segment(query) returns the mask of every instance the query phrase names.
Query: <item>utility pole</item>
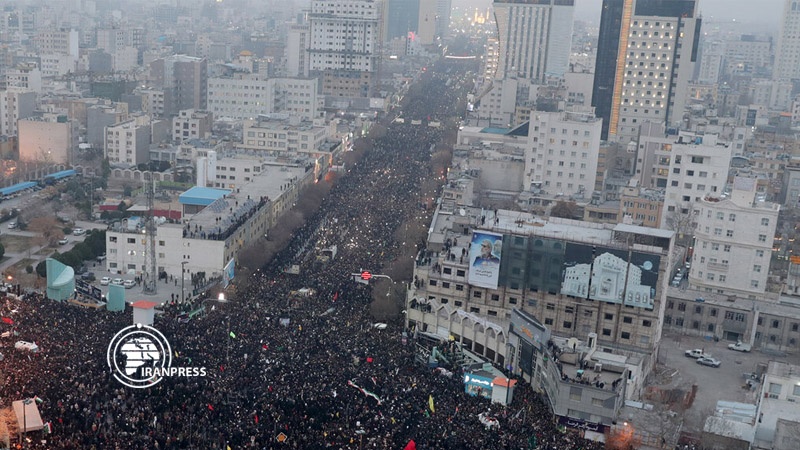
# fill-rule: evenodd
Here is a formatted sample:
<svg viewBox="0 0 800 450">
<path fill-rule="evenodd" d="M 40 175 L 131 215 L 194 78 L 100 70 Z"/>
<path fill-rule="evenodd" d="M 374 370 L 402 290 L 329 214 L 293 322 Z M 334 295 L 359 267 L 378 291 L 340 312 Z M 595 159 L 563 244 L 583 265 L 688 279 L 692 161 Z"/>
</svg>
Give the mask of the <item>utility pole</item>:
<svg viewBox="0 0 800 450">
<path fill-rule="evenodd" d="M 156 229 L 154 209 L 155 179 L 152 173 L 150 173 L 150 180 L 145 180 L 145 190 L 148 212 L 145 229 L 146 235 L 145 261 L 142 280 L 143 284 L 143 293 L 153 295 L 157 294 L 157 266 L 155 241 L 156 237 Z"/>
</svg>

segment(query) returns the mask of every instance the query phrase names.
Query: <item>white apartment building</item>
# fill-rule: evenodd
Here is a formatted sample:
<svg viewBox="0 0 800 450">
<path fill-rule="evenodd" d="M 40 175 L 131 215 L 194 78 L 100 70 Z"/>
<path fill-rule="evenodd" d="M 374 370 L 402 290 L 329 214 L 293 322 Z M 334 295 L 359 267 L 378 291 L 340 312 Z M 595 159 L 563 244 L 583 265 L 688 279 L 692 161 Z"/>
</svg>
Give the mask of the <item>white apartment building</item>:
<svg viewBox="0 0 800 450">
<path fill-rule="evenodd" d="M 725 48 L 725 72 L 729 75 L 745 72 L 751 73 L 759 69 L 769 69 L 772 65 L 773 42 L 769 36 L 762 36 L 746 34 L 741 36 L 735 40 L 727 40 Z"/>
<path fill-rule="evenodd" d="M 12 68 L 5 70 L 7 87 L 33 91 L 40 94 L 42 90 L 42 73 L 37 65 L 24 63 Z"/>
<path fill-rule="evenodd" d="M 796 79 L 800 79 L 800 3 L 796 0 L 785 0 L 783 10 L 780 33 L 777 43 L 777 47 L 775 55 L 774 78 L 787 80 Z"/>
<path fill-rule="evenodd" d="M 213 121 L 213 113 L 206 111 L 192 110 L 181 110 L 177 116 L 172 119 L 172 138 L 173 142 L 183 142 L 193 139 L 204 139 L 210 135 L 212 131 Z"/>
<path fill-rule="evenodd" d="M 496 78 L 514 77 L 542 81 L 546 75 L 561 76 L 568 71 L 572 37 L 574 6 L 574 0 L 523 3 L 511 0 L 498 0 L 493 3 L 499 38 L 499 58 Z"/>
<path fill-rule="evenodd" d="M 718 143 L 716 135 L 696 136 L 680 135 L 670 146 L 669 165 L 663 210 L 660 228 L 686 233 L 691 230 L 699 204 L 706 195 L 721 195 L 726 187 L 732 152 L 730 145 Z"/>
<path fill-rule="evenodd" d="M 285 113 L 295 115 L 304 120 L 312 120 L 323 115 L 324 97 L 318 94 L 318 84 L 316 79 L 296 78 L 276 78 L 266 79 L 256 74 L 238 74 L 232 77 L 210 78 L 208 82 L 208 110 L 219 118 L 229 118 L 239 120 L 252 120 L 263 114 Z"/>
<path fill-rule="evenodd" d="M 108 159 L 110 164 L 123 164 L 135 166 L 141 163 L 145 163 L 149 161 L 149 147 L 151 143 L 151 125 L 149 116 L 141 115 L 119 123 L 106 127 L 104 149 L 106 158 Z"/>
<path fill-rule="evenodd" d="M 298 24 L 294 23 L 289 26 L 285 54 L 286 62 L 285 71 L 285 75 L 289 77 L 308 77 L 308 64 L 306 50 L 309 37 L 309 24 Z"/>
<path fill-rule="evenodd" d="M 72 59 L 73 65 L 79 56 L 79 34 L 77 30 L 61 28 L 56 30 L 52 29 L 43 29 L 38 31 L 34 37 L 33 44 L 36 51 L 40 54 L 54 54 L 69 55 Z"/>
<path fill-rule="evenodd" d="M 755 450 L 791 450 L 800 448 L 800 408 L 796 407 L 800 399 L 800 366 L 780 361 L 770 361 L 758 396 L 756 417 L 758 417 L 757 426 L 753 443 L 751 448 Z"/>
<path fill-rule="evenodd" d="M 326 0 L 313 0 L 309 17 L 309 42 L 306 50 L 309 60 L 308 68 L 311 74 L 323 73 L 323 93 L 336 96 L 355 97 L 368 97 L 375 81 L 374 77 L 380 63 L 384 2 L 380 0 L 341 0 L 334 2 Z"/>
<path fill-rule="evenodd" d="M 238 147 L 264 153 L 271 152 L 316 153 L 328 136 L 328 128 L 321 126 L 317 126 L 310 122 L 299 122 L 296 118 L 284 119 L 275 119 L 261 118 L 253 121 L 248 120 L 244 122 L 242 142 Z"/>
<path fill-rule="evenodd" d="M 703 44 L 703 50 L 700 62 L 699 73 L 697 77 L 697 82 L 701 84 L 716 84 L 719 80 L 722 68 L 723 56 L 725 53 L 725 42 L 720 40 L 706 40 Z"/>
<path fill-rule="evenodd" d="M 757 179 L 753 178 L 736 177 L 730 195 L 706 195 L 695 205 L 697 209 L 695 236 L 695 247 L 689 278 L 690 285 L 696 289 L 714 293 L 755 298 L 765 292 L 769 271 L 774 236 L 778 220 L 780 205 L 758 200 L 756 191 Z"/>
<path fill-rule="evenodd" d="M 232 260 L 238 260 L 239 252 L 248 247 L 256 240 L 261 238 L 274 225 L 278 218 L 296 202 L 300 190 L 313 181 L 313 172 L 307 171 L 302 167 L 283 166 L 271 168 L 237 190 L 225 193 L 204 188 L 194 188 L 180 197 L 185 212 L 181 224 L 159 224 L 156 231 L 156 254 L 157 270 L 180 278 L 182 266 L 190 273 L 205 272 L 208 278 L 222 275 L 223 268 Z M 129 279 L 145 270 L 144 256 L 149 244 L 142 230 L 145 221 L 136 218 L 123 220 L 120 227 L 110 229 L 106 234 L 106 268 L 112 273 L 126 274 Z M 198 191 L 200 196 L 191 194 Z"/>
<path fill-rule="evenodd" d="M 686 18 L 649 16 L 634 16 L 631 22 L 624 62 L 622 86 L 620 92 L 618 115 L 612 114 L 609 127 L 611 133 L 616 132 L 618 142 L 626 143 L 635 139 L 643 122 L 650 121 L 672 126 L 681 123 L 688 90 L 688 83 L 692 80 L 694 64 L 693 39 L 700 26 L 700 22 L 695 18 Z"/>
<path fill-rule="evenodd" d="M 274 165 L 274 161 L 270 163 L 265 158 L 256 158 L 246 155 L 231 155 L 233 156 L 220 158 L 213 161 L 214 167 L 213 175 L 214 181 L 208 180 L 216 188 L 222 188 L 235 190 L 250 182 L 263 173 L 267 173 L 271 170 L 270 167 Z"/>
<path fill-rule="evenodd" d="M 793 100 L 791 107 L 791 118 L 792 126 L 796 126 L 800 125 L 800 95 L 797 95 Z"/>
<path fill-rule="evenodd" d="M 70 55 L 49 53 L 47 54 L 41 53 L 43 54 L 39 54 L 40 62 L 40 68 L 42 77 L 56 77 L 66 75 L 67 73 L 76 71 L 76 64 L 77 58 L 73 59 Z"/>
<path fill-rule="evenodd" d="M 528 142 L 525 158 L 525 187 L 531 191 L 542 190 L 548 194 L 559 195 L 589 194 L 594 190 L 602 128 L 602 120 L 595 117 L 593 113 L 563 112 L 533 112 L 529 125 Z"/>
<path fill-rule="evenodd" d="M 37 93 L 30 91 L 21 91 L 14 89 L 0 91 L 0 136 L 14 136 L 18 134 L 18 120 L 27 118 L 32 116 L 36 106 Z"/>
<path fill-rule="evenodd" d="M 134 94 L 139 95 L 142 101 L 142 111 L 154 117 L 161 117 L 165 115 L 165 110 L 168 98 L 171 103 L 171 93 L 163 89 L 145 88 L 135 89 Z"/>
<path fill-rule="evenodd" d="M 129 41 L 128 36 L 129 34 L 127 30 L 118 28 L 112 28 L 108 29 L 98 29 L 96 32 L 96 37 L 97 43 L 96 48 L 104 50 L 113 55 L 117 50 L 127 46 Z"/>
</svg>

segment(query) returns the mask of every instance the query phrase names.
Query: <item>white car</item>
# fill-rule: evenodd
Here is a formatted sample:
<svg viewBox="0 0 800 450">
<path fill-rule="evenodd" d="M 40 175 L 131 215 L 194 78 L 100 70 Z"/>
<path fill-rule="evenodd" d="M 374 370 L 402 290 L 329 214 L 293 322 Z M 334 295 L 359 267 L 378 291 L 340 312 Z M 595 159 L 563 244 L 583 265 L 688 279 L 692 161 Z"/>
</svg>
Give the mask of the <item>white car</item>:
<svg viewBox="0 0 800 450">
<path fill-rule="evenodd" d="M 123 285 L 124 281 L 126 281 L 121 278 L 115 278 L 109 283 L 112 285 Z"/>
<path fill-rule="evenodd" d="M 136 286 L 136 282 L 132 280 L 126 280 L 123 282 L 123 286 L 127 289 L 130 289 Z"/>
<path fill-rule="evenodd" d="M 75 228 L 73 231 L 73 235 L 75 236 L 79 236 L 84 235 L 86 231 L 84 229 L 80 228 Z"/>
<path fill-rule="evenodd" d="M 105 276 L 107 277 L 102 277 L 100 281 L 100 285 L 109 285 L 111 281 L 110 277 L 109 277 Z"/>
<path fill-rule="evenodd" d="M 28 351 L 34 353 L 38 352 L 39 348 L 37 344 L 31 342 L 23 341 L 19 341 L 15 343 L 15 349 L 22 351 Z"/>
<path fill-rule="evenodd" d="M 69 242 L 67 238 L 65 237 L 61 239 L 58 242 L 59 245 L 65 245 Z"/>
<path fill-rule="evenodd" d="M 8 229 L 13 229 L 17 228 L 17 223 L 16 221 L 12 221 L 12 222 L 8 224 Z"/>
</svg>

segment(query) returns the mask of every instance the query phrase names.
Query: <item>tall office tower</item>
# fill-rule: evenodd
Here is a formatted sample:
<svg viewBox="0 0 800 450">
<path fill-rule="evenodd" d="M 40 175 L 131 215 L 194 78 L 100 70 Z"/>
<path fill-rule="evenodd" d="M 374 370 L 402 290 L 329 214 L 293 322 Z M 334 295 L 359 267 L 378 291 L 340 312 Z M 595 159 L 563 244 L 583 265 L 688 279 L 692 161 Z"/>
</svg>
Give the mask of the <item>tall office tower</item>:
<svg viewBox="0 0 800 450">
<path fill-rule="evenodd" d="M 546 75 L 562 76 L 568 71 L 573 24 L 574 0 L 495 0 L 494 9 L 500 45 L 498 67 L 496 78 L 519 78 L 535 80 L 543 80 Z"/>
<path fill-rule="evenodd" d="M 377 73 L 379 69 L 383 27 L 383 0 L 313 0 L 309 17 L 309 45 L 307 49 L 309 72 L 313 75 L 322 74 L 322 94 L 344 97 L 367 97 L 371 95 L 372 88 L 377 81 Z"/>
<path fill-rule="evenodd" d="M 436 36 L 443 38 L 447 38 L 449 35 L 452 4 L 452 0 L 436 0 L 436 13 L 435 30 Z"/>
<path fill-rule="evenodd" d="M 794 0 L 785 0 L 784 9 L 782 19 L 781 30 L 777 45 L 777 49 L 775 58 L 774 79 L 800 79 L 800 1 Z"/>
<path fill-rule="evenodd" d="M 207 62 L 205 58 L 199 58 L 182 55 L 173 55 L 150 62 L 150 78 L 158 88 L 163 89 L 173 101 L 164 106 L 164 115 L 174 115 L 184 109 L 207 109 Z"/>
<path fill-rule="evenodd" d="M 603 0 L 592 101 L 597 115 L 603 119 L 603 139 L 614 139 L 624 143 L 635 138 L 640 124 L 647 121 L 663 123 L 670 127 L 679 125 L 682 119 L 688 85 L 694 71 L 700 35 L 701 19 L 696 17 L 698 0 Z"/>
<path fill-rule="evenodd" d="M 434 43 L 436 34 L 436 3 L 430 0 L 426 1 L 424 0 L 420 2 L 418 22 L 417 41 L 420 45 L 430 45 Z"/>
<path fill-rule="evenodd" d="M 285 75 L 291 77 L 303 77 L 308 75 L 308 71 L 306 51 L 309 33 L 309 27 L 307 23 L 294 23 L 289 26 L 286 48 L 286 60 Z"/>
<path fill-rule="evenodd" d="M 395 38 L 405 38 L 409 31 L 417 32 L 419 20 L 420 0 L 388 0 L 386 8 L 384 40 L 387 42 Z"/>
</svg>

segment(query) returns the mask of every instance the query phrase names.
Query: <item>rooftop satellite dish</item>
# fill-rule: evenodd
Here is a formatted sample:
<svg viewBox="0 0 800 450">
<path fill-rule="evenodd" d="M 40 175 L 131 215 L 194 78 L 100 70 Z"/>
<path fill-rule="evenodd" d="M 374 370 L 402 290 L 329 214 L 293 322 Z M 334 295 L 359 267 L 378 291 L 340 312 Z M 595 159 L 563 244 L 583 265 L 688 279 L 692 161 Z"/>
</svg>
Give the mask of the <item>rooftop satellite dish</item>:
<svg viewBox="0 0 800 450">
<path fill-rule="evenodd" d="M 461 208 L 460 210 L 459 208 L 459 215 L 461 216 L 465 216 L 466 214 L 466 213 L 465 209 Z"/>
</svg>

